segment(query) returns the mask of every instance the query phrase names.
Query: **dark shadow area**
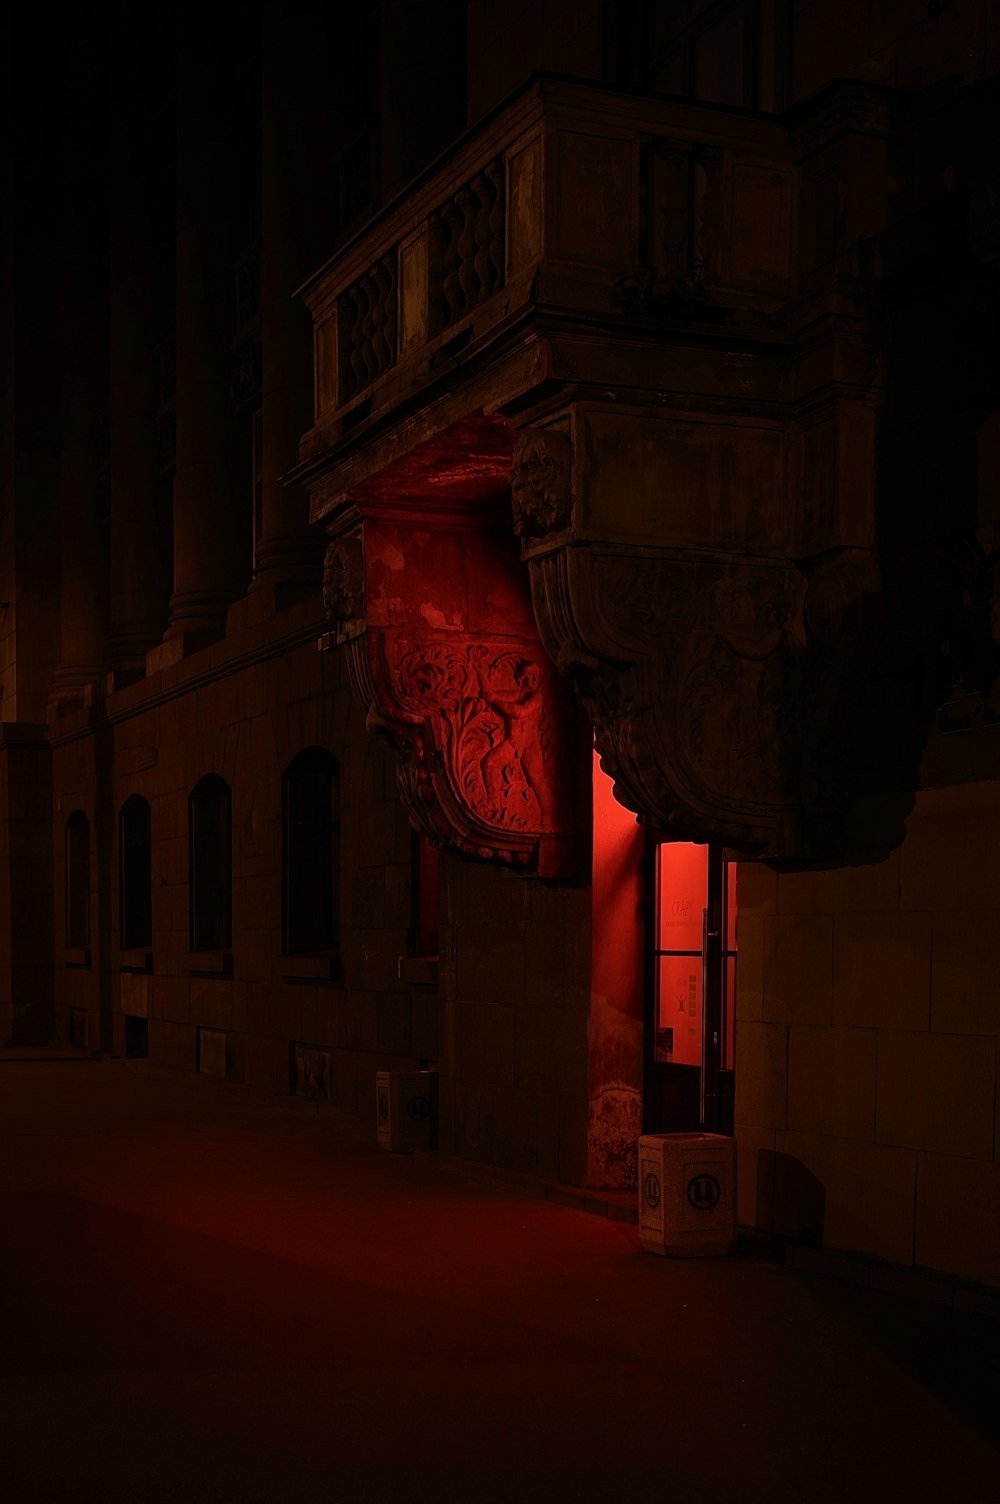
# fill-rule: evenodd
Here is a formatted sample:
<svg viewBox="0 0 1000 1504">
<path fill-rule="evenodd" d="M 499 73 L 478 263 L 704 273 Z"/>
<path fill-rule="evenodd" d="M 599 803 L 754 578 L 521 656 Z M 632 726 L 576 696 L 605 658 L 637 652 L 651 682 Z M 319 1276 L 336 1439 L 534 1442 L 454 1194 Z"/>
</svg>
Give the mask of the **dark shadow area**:
<svg viewBox="0 0 1000 1504">
<path fill-rule="evenodd" d="M 850 1328 L 956 1416 L 988 1446 L 1000 1452 L 1000 1432 L 997 1421 L 1000 1410 L 1000 1323 L 967 1313 L 818 1280 L 810 1279 L 810 1289 Z"/>
<path fill-rule="evenodd" d="M 126 1059 L 147 1059 L 149 1054 L 148 1018 L 129 1015 L 124 1015 L 124 1053 Z"/>
<path fill-rule="evenodd" d="M 758 1153 L 758 1163 L 756 1224 L 762 1231 L 819 1244 L 823 1242 L 825 1215 L 825 1187 L 799 1160 L 787 1154 L 761 1149 Z"/>
</svg>

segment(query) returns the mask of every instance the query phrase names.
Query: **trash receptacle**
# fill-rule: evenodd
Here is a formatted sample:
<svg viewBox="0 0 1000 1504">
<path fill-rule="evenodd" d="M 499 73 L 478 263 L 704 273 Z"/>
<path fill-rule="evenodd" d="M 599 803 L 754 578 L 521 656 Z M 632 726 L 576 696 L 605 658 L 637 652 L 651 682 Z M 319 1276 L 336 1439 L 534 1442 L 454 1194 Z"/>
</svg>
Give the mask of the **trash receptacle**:
<svg viewBox="0 0 1000 1504">
<path fill-rule="evenodd" d="M 380 1148 L 397 1152 L 410 1152 L 433 1147 L 436 1110 L 436 1073 L 429 1071 L 412 1072 L 376 1072 L 377 1141 Z"/>
<path fill-rule="evenodd" d="M 699 1132 L 640 1136 L 638 1160 L 639 1224 L 641 1244 L 648 1251 L 672 1257 L 721 1255 L 732 1251 L 736 1238 L 735 1139 L 728 1136 Z"/>
</svg>

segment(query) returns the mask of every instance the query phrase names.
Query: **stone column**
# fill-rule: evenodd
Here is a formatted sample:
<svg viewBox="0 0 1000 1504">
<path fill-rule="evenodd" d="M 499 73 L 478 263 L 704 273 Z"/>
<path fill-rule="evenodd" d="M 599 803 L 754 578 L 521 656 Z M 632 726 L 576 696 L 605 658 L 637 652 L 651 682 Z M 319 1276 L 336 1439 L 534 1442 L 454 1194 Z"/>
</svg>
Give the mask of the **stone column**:
<svg viewBox="0 0 1000 1504">
<path fill-rule="evenodd" d="M 176 293 L 176 469 L 174 499 L 174 585 L 166 637 L 197 646 L 223 635 L 227 607 L 249 584 L 252 505 L 251 466 L 234 394 L 237 266 L 250 232 L 240 203 L 247 179 L 245 142 L 236 98 L 232 52 L 223 19 L 209 7 L 178 20 L 178 83 Z"/>
<path fill-rule="evenodd" d="M 107 118 L 105 114 L 107 53 L 85 40 L 67 50 L 63 93 L 65 136 L 61 162 L 64 173 L 61 198 L 66 230 L 73 238 L 72 251 L 61 260 L 53 300 L 58 336 L 54 438 L 58 459 L 60 610 L 60 659 L 53 674 L 49 717 L 90 704 L 103 675 L 107 628 L 107 314 Z"/>
<path fill-rule="evenodd" d="M 263 7 L 262 108 L 265 127 L 262 143 L 261 317 L 263 350 L 262 435 L 262 496 L 255 545 L 254 589 L 273 589 L 278 607 L 320 586 L 324 537 L 309 528 L 308 498 L 298 488 L 284 485 L 282 477 L 297 462 L 299 437 L 312 425 L 312 361 L 310 317 L 293 292 L 330 253 L 334 233 L 328 163 L 332 142 L 326 124 L 329 53 L 322 41 L 329 29 L 328 10 L 310 2 L 288 6 L 266 0 Z"/>
<path fill-rule="evenodd" d="M 172 580 L 171 476 L 160 474 L 161 463 L 170 458 L 160 453 L 157 413 L 171 399 L 173 358 L 173 283 L 169 229 L 173 208 L 173 116 L 166 111 L 173 60 L 172 34 L 158 37 L 159 87 L 150 99 L 148 79 L 139 64 L 149 56 L 148 20 L 137 33 L 135 18 L 123 15 L 115 36 L 110 129 L 110 286 L 110 395 L 111 635 L 108 651 L 113 686 L 134 679 L 145 671 L 145 653 L 163 639 Z M 169 122 L 170 145 L 162 145 Z"/>
</svg>

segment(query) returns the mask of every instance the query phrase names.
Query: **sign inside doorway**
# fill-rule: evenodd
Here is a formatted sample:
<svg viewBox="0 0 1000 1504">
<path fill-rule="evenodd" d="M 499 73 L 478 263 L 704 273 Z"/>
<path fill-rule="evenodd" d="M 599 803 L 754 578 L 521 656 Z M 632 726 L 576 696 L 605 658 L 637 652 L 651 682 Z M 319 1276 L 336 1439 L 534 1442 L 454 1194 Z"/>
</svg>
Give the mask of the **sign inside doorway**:
<svg viewBox="0 0 1000 1504">
<path fill-rule="evenodd" d="M 716 848 L 703 844 L 676 842 L 656 846 L 654 964 L 655 1014 L 654 1063 L 702 1066 L 706 1044 L 718 1054 L 718 1069 L 733 1069 L 735 1024 L 736 912 L 736 863 L 723 860 Z"/>
</svg>

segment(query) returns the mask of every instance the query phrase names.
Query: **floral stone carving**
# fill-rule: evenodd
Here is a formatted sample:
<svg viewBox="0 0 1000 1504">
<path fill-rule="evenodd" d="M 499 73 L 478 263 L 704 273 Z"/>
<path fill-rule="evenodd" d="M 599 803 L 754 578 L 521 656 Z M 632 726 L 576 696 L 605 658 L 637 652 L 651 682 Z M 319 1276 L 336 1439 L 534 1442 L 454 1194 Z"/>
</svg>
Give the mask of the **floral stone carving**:
<svg viewBox="0 0 1000 1504">
<path fill-rule="evenodd" d="M 573 869 L 573 752 L 566 727 L 573 710 L 564 683 L 542 647 L 531 612 L 527 578 L 511 549 L 473 531 L 428 530 L 423 517 L 412 521 L 365 519 L 360 557 L 367 607 L 362 631 L 348 642 L 353 686 L 367 709 L 368 729 L 386 734 L 397 751 L 399 784 L 413 823 L 438 845 L 466 857 L 499 863 L 548 877 L 567 876 Z"/>
<path fill-rule="evenodd" d="M 324 609 L 331 623 L 335 639 L 340 643 L 357 636 L 364 628 L 364 574 L 362 542 L 360 536 L 348 535 L 337 538 L 328 545 L 324 558 L 322 594 Z"/>
<path fill-rule="evenodd" d="M 519 436 L 514 453 L 511 474 L 511 483 L 515 533 L 520 537 L 540 537 L 563 528 L 568 523 L 571 501 L 571 445 L 568 436 L 554 429 L 529 429 Z"/>
</svg>

